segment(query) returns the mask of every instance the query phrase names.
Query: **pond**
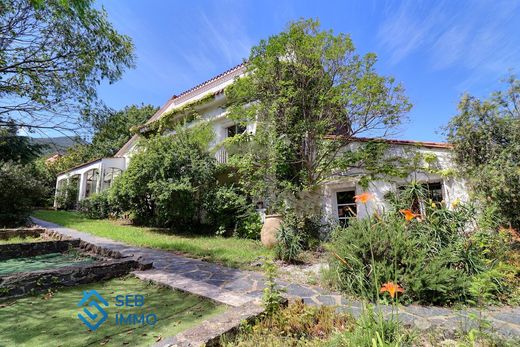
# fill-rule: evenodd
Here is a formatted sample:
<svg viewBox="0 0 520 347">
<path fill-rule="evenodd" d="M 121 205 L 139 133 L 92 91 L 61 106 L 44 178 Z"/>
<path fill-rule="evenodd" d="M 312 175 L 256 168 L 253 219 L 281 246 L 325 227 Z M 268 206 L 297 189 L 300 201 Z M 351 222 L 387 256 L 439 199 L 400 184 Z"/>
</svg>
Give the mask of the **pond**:
<svg viewBox="0 0 520 347">
<path fill-rule="evenodd" d="M 201 297 L 142 281 L 132 276 L 107 281 L 82 285 L 9 301 L 0 302 L 0 346 L 97 346 L 101 345 L 112 346 L 149 346 L 167 337 L 175 335 L 213 316 L 224 312 L 227 307 Z M 78 317 L 82 309 L 78 304 L 85 291 L 95 290 L 109 303 L 105 308 L 108 318 L 94 331 L 88 330 Z M 156 325 L 117 325 L 115 318 L 117 314 L 129 315 L 134 313 L 153 314 L 157 317 Z M 116 296 L 126 297 L 128 295 L 140 295 L 144 298 L 141 306 L 117 306 Z"/>
</svg>

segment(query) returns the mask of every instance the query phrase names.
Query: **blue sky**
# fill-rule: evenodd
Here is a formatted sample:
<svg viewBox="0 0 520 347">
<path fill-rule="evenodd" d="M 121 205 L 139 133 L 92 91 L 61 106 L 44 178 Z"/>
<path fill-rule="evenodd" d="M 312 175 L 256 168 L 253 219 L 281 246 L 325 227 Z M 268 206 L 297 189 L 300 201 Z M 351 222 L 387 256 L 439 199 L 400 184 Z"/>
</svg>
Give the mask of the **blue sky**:
<svg viewBox="0 0 520 347">
<path fill-rule="evenodd" d="M 209 1 L 126 0 L 115 1 L 104 0 L 97 3 L 105 8 L 111 21 L 119 31 L 132 37 L 136 47 L 137 69 L 127 71 L 121 80 L 111 85 L 102 85 L 99 90 L 101 98 L 110 106 L 118 108 L 131 104 L 148 103 L 161 106 L 171 97 L 239 63 L 248 56 L 250 48 L 260 40 L 283 30 L 289 21 L 301 18 L 319 18 L 323 28 L 350 34 L 359 53 L 373 52 L 378 55 L 378 72 L 393 76 L 405 86 L 408 95 L 414 107 L 395 138 L 439 141 L 444 139 L 441 129 L 455 113 L 458 100 L 464 92 L 483 97 L 501 86 L 500 80 L 507 76 L 510 70 L 520 73 L 520 1 L 513 0 L 507 1 L 323 1 L 245 1 L 231 0 Z"/>
</svg>

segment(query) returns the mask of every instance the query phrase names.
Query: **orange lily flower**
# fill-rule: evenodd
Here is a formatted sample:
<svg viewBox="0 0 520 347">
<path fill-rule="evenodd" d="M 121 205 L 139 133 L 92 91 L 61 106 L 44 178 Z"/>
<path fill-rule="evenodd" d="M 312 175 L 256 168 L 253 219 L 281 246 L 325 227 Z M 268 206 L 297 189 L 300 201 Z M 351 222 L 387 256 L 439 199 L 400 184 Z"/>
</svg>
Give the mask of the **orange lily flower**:
<svg viewBox="0 0 520 347">
<path fill-rule="evenodd" d="M 384 284 L 383 284 L 380 290 L 380 293 L 387 292 L 389 293 L 392 299 L 395 297 L 396 293 L 404 293 L 404 289 L 400 286 L 399 285 L 392 282 L 388 282 Z"/>
<path fill-rule="evenodd" d="M 420 214 L 413 213 L 412 211 L 408 209 L 406 209 L 398 211 L 401 212 L 404 216 L 406 220 L 406 221 L 410 221 L 414 219 L 415 218 L 420 217 Z"/>
<path fill-rule="evenodd" d="M 373 194 L 368 192 L 363 193 L 358 195 L 355 195 L 354 198 L 356 203 L 359 202 L 365 204 L 369 201 L 373 199 Z"/>
</svg>

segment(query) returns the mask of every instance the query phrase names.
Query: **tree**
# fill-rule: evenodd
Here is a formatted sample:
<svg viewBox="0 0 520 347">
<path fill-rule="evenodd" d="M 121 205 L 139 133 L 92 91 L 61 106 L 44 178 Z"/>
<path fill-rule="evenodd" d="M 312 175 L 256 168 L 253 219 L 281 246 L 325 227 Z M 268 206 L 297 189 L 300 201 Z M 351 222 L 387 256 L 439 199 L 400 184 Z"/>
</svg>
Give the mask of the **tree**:
<svg viewBox="0 0 520 347">
<path fill-rule="evenodd" d="M 42 131 L 49 129 L 70 133 L 70 131 L 78 132 L 84 127 L 83 118 L 99 105 L 96 90 L 98 84 L 105 80 L 111 83 L 119 79 L 126 68 L 132 67 L 134 62 L 133 45 L 129 37 L 119 34 L 108 21 L 105 10 L 93 9 L 93 0 L 0 0 L 0 127 L 13 124 L 31 131 Z"/>
<path fill-rule="evenodd" d="M 400 123 L 404 115 L 411 107 L 400 85 L 395 83 L 393 78 L 380 75 L 375 71 L 376 55 L 372 53 L 361 56 L 357 54 L 349 36 L 344 34 L 335 35 L 330 31 L 321 31 L 318 21 L 302 20 L 291 24 L 286 31 L 262 41 L 252 49 L 247 65 L 247 73 L 226 90 L 229 101 L 230 117 L 241 123 L 257 121 L 256 136 L 243 135 L 229 141 L 236 143 L 234 160 L 242 176 L 257 195 L 269 199 L 272 207 L 280 200 L 281 192 L 290 192 L 285 198 L 297 194 L 301 198 L 332 176 L 334 169 L 343 168 L 354 162 L 352 151 L 344 151 L 358 136 L 385 136 Z"/>
<path fill-rule="evenodd" d="M 112 156 L 132 137 L 132 128 L 144 124 L 151 116 L 155 114 L 158 108 L 154 106 L 141 104 L 143 105 L 135 105 L 127 106 L 121 110 L 117 111 L 109 111 L 108 117 L 103 114 L 92 119 L 92 125 L 95 131 L 92 141 L 92 146 L 95 157 L 105 157 Z"/>
<path fill-rule="evenodd" d="M 132 136 L 132 128 L 142 124 L 148 119 L 157 111 L 157 107 L 149 105 L 130 105 L 118 111 L 103 108 L 103 112 L 98 112 L 91 117 L 91 127 L 94 132 L 91 143 L 85 144 L 78 144 L 68 149 L 64 156 L 53 164 L 54 171 L 61 172 L 83 163 L 100 158 L 113 156 Z"/>
<path fill-rule="evenodd" d="M 41 198 L 44 193 L 41 183 L 35 176 L 31 166 L 8 161 L 9 162 L 0 162 L 0 228 L 17 226 L 25 224 L 33 207 Z"/>
<path fill-rule="evenodd" d="M 77 144 L 66 151 L 64 155 L 57 160 L 51 163 L 46 162 L 45 158 L 41 158 L 35 161 L 36 174 L 42 182 L 49 202 L 53 200 L 56 181 L 56 176 L 60 173 L 80 164 L 100 158 L 113 156 L 132 136 L 131 128 L 142 124 L 148 119 L 157 111 L 157 107 L 149 105 L 130 105 L 118 111 L 102 108 L 103 112 L 98 112 L 91 119 L 91 128 L 95 130 L 91 143 L 83 144 Z"/>
<path fill-rule="evenodd" d="M 26 164 L 37 158 L 40 154 L 43 147 L 42 145 L 31 143 L 29 137 L 17 136 L 18 128 L 16 126 L 12 124 L 0 128 L 0 163 L 10 161 Z"/>
<path fill-rule="evenodd" d="M 482 100 L 478 98 L 467 94 L 462 97 L 458 106 L 459 113 L 452 119 L 447 127 L 447 138 L 454 146 L 455 160 L 458 165 L 459 173 L 468 180 L 469 185 L 475 195 L 484 206 L 495 208 L 497 212 L 496 216 L 502 223 L 512 225 L 516 230 L 520 228 L 520 172 L 520 80 L 514 76 L 510 76 L 507 81 L 508 89 L 495 92 L 487 99 Z"/>
</svg>

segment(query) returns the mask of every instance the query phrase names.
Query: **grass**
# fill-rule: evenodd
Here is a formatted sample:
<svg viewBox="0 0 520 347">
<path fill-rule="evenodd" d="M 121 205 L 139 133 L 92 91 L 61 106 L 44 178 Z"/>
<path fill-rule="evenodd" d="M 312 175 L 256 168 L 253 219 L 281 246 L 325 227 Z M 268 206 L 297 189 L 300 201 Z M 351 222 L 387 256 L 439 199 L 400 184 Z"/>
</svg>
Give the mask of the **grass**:
<svg viewBox="0 0 520 347">
<path fill-rule="evenodd" d="M 0 346 L 97 346 L 101 345 L 114 346 L 148 346 L 165 337 L 174 335 L 201 322 L 211 316 L 222 312 L 227 308 L 196 296 L 143 282 L 133 277 L 129 277 L 93 284 L 88 284 L 43 295 L 26 297 L 17 300 L 0 303 Z M 106 308 L 109 317 L 97 330 L 92 332 L 76 317 L 81 310 L 77 305 L 81 298 L 84 290 L 97 290 L 110 305 Z M 130 314 L 134 313 L 145 314 L 154 313 L 157 317 L 157 323 L 153 326 L 141 325 L 115 325 L 115 313 Z M 115 295 L 144 295 L 144 305 L 140 307 L 115 307 Z"/>
<path fill-rule="evenodd" d="M 260 256 L 268 257 L 272 256 L 272 252 L 264 247 L 259 241 L 231 237 L 227 238 L 217 236 L 197 235 L 179 235 L 151 228 L 122 225 L 110 220 L 95 220 L 89 219 L 77 212 L 45 210 L 34 211 L 34 217 L 98 236 L 124 242 L 131 245 L 147 247 L 179 252 L 189 256 L 223 264 L 227 266 L 238 268 L 250 268 L 250 264 Z"/>
<path fill-rule="evenodd" d="M 35 242 L 42 241 L 44 240 L 40 237 L 34 237 L 30 236 L 24 237 L 16 236 L 6 239 L 0 239 L 0 245 L 5 244 L 19 243 L 30 242 Z"/>
</svg>

